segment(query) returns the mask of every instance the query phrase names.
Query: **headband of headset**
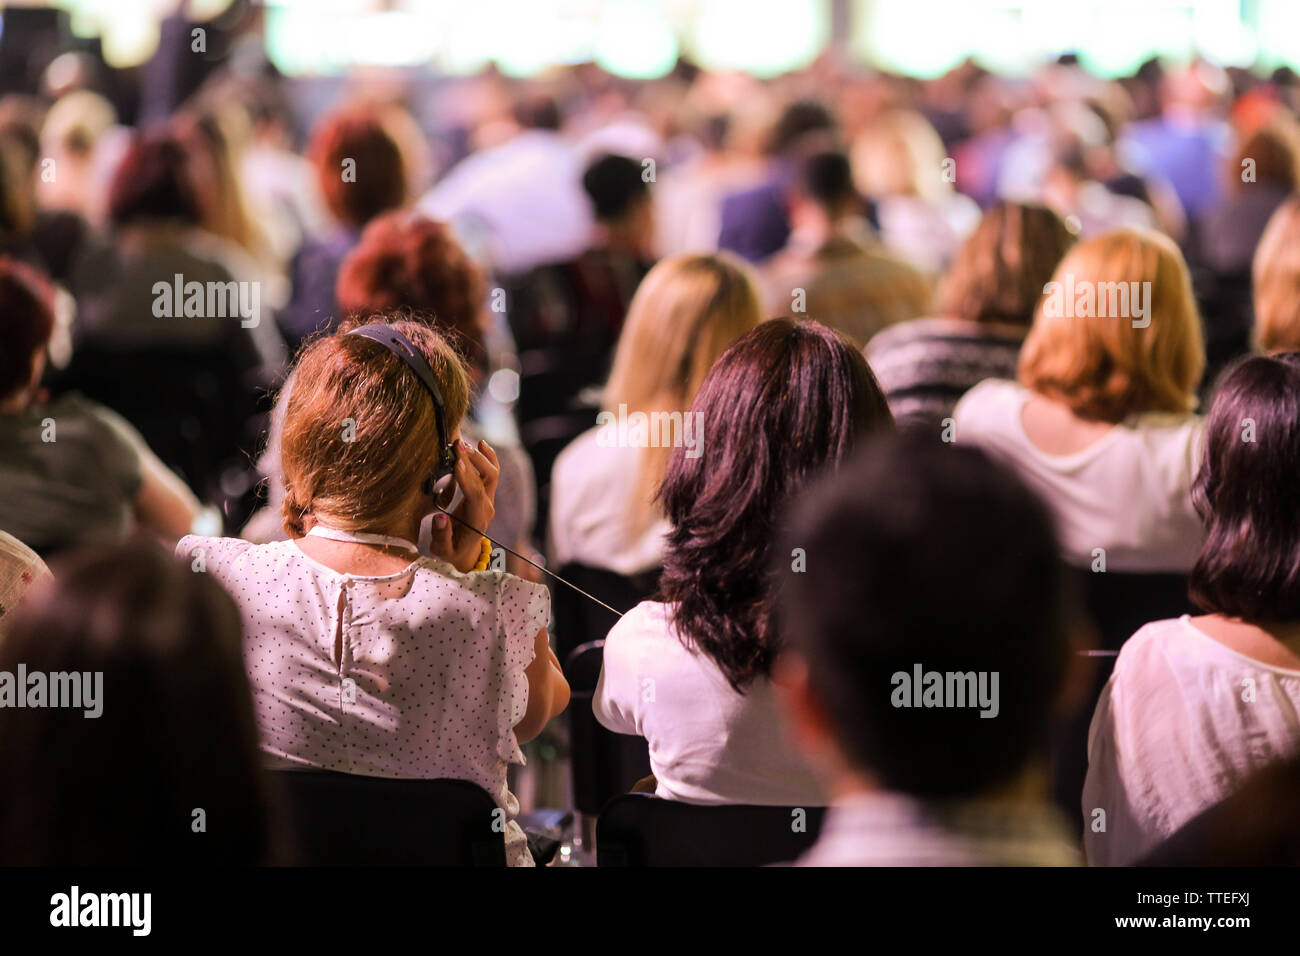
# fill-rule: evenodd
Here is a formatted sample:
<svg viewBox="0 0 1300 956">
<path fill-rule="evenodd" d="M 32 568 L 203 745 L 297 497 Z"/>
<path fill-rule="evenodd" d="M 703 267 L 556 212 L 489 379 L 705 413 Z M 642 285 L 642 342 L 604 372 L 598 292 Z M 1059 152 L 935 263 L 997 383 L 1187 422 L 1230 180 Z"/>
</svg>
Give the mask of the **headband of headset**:
<svg viewBox="0 0 1300 956">
<path fill-rule="evenodd" d="M 378 343 L 399 357 L 416 375 L 433 400 L 436 424 L 441 445 L 437 469 L 433 479 L 434 483 L 453 472 L 455 461 L 455 452 L 449 440 L 445 403 L 435 377 L 425 357 L 401 332 L 384 323 L 369 323 L 351 331 L 346 334 L 364 337 Z"/>
</svg>

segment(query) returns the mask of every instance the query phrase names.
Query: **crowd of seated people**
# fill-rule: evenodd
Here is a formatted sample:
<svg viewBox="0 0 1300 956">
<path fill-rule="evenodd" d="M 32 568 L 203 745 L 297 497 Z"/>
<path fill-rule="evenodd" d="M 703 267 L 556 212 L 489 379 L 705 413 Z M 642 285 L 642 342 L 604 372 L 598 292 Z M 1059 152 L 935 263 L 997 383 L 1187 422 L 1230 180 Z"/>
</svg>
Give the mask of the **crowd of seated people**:
<svg viewBox="0 0 1300 956">
<path fill-rule="evenodd" d="M 626 81 L 586 66 L 525 82 L 486 72 L 433 95 L 354 77 L 327 104 L 289 96 L 291 81 L 222 75 L 148 123 L 89 88 L 0 103 L 0 671 L 103 673 L 103 715 L 49 708 L 0 706 L 0 863 L 294 862 L 278 774 L 395 781 L 467 780 L 487 802 L 504 863 L 528 868 L 553 858 L 535 809 L 573 806 L 562 769 L 621 734 L 645 739 L 651 776 L 611 782 L 648 806 L 817 811 L 801 850 L 764 861 L 813 865 L 1115 865 L 1231 861 L 1223 816 L 1238 805 L 1278 805 L 1300 751 L 1300 391 L 1300 82 L 1197 63 L 1103 81 L 1067 57 L 1014 80 L 965 64 L 930 82 L 826 62 L 769 81 L 679 67 L 660 81 Z M 559 599 L 588 601 L 554 573 L 625 583 L 599 634 L 566 630 Z M 1096 651 L 1098 603 L 1123 592 L 1125 629 Z M 1261 860 L 1295 847 L 1294 816 L 1278 815 L 1274 837 L 1251 831 Z M 599 823 L 561 858 L 599 860 Z M 565 664 L 579 642 L 594 652 L 582 685 Z M 1067 752 L 1060 729 L 1082 716 L 1092 729 Z M 1169 587 L 1197 616 L 1158 610 Z M 224 822 L 206 841 L 193 809 Z M 1087 757 L 1064 794 L 1058 768 Z M 592 733 L 556 719 L 576 707 Z"/>
</svg>

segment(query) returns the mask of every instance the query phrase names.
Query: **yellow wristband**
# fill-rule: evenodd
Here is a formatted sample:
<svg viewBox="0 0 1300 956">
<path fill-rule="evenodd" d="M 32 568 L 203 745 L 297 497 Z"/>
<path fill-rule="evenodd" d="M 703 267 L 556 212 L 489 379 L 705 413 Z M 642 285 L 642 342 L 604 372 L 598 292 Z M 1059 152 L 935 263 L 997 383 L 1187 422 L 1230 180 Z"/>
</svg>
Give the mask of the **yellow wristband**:
<svg viewBox="0 0 1300 956">
<path fill-rule="evenodd" d="M 475 566 L 471 569 L 471 572 L 487 571 L 492 553 L 492 546 L 491 542 L 487 537 L 483 537 L 481 544 L 481 551 L 479 559 Z"/>
</svg>

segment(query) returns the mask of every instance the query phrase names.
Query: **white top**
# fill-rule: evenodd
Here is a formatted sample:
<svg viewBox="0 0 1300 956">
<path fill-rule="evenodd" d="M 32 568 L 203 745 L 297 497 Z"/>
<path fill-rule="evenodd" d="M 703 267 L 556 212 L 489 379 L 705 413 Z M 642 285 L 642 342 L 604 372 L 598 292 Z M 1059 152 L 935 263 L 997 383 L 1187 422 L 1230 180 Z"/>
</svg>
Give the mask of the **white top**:
<svg viewBox="0 0 1300 956">
<path fill-rule="evenodd" d="M 1086 856 L 1092 865 L 1123 865 L 1138 859 L 1200 812 L 1230 795 L 1253 773 L 1300 749 L 1300 671 L 1273 667 L 1238 653 L 1201 631 L 1185 616 L 1146 624 L 1123 645 L 1112 676 L 1099 699 L 1088 737 L 1089 766 L 1082 799 Z M 1093 832 L 1094 809 L 1105 809 L 1106 832 Z"/>
<path fill-rule="evenodd" d="M 453 222 L 472 248 L 476 246 L 489 257 L 492 270 L 503 273 L 518 273 L 542 264 L 574 258 L 590 245 L 592 236 L 592 206 L 581 185 L 584 166 L 580 152 L 558 133 L 528 129 L 502 144 L 470 155 L 458 164 L 416 204 L 420 212 L 440 221 Z"/>
<path fill-rule="evenodd" d="M 1186 572 L 1194 565 L 1204 534 L 1191 499 L 1191 487 L 1199 466 L 1203 420 L 1194 414 L 1144 413 L 1131 416 L 1084 450 L 1064 456 L 1042 452 L 1024 432 L 1021 413 L 1032 392 L 1013 381 L 986 380 L 967 392 L 953 411 L 955 442 L 975 444 L 1016 470 L 1022 479 L 1050 505 L 1055 514 L 1065 559 L 1080 567 L 1092 567 L 1096 548 L 1104 549 L 1106 571 L 1145 572 Z"/>
<path fill-rule="evenodd" d="M 533 660 L 536 634 L 548 624 L 550 609 L 547 589 L 501 572 L 462 573 L 435 558 L 419 557 L 399 573 L 371 577 L 339 573 L 307 557 L 293 540 L 256 545 L 238 539 L 186 536 L 175 549 L 193 568 L 214 574 L 238 604 L 243 624 L 245 666 L 251 683 L 263 750 L 272 768 L 313 767 L 360 775 L 399 778 L 460 778 L 482 786 L 510 818 L 506 828 L 507 857 L 512 866 L 532 866 L 523 831 L 513 820 L 520 806 L 507 787 L 507 764 L 525 762 L 513 729 L 526 713 L 529 689 L 524 671 Z M 335 659 L 335 634 L 342 629 L 342 660 Z"/>
<path fill-rule="evenodd" d="M 814 846 L 795 863 L 803 867 L 920 866 L 932 867 L 975 866 L 1077 866 L 1082 861 L 1058 809 L 1049 805 L 1015 805 L 984 801 L 924 801 L 899 792 L 854 793 L 836 801 L 827 811 Z"/>
<path fill-rule="evenodd" d="M 661 566 L 665 539 L 670 527 L 662 518 L 639 533 L 632 532 L 629 516 L 644 448 L 631 447 L 603 447 L 598 443 L 599 426 L 580 435 L 561 452 L 554 463 L 550 485 L 550 554 L 557 568 L 571 561 L 631 576 Z"/>
<path fill-rule="evenodd" d="M 732 689 L 720 669 L 706 655 L 686 648 L 672 630 L 668 605 L 645 601 L 627 613 L 610 632 L 605 642 L 603 666 L 592 705 L 597 720 L 611 731 L 646 737 L 658 797 L 698 804 L 742 804 L 810 807 L 826 805 L 824 791 L 787 736 L 769 681 L 759 679 L 748 686 L 743 696 Z"/>
</svg>

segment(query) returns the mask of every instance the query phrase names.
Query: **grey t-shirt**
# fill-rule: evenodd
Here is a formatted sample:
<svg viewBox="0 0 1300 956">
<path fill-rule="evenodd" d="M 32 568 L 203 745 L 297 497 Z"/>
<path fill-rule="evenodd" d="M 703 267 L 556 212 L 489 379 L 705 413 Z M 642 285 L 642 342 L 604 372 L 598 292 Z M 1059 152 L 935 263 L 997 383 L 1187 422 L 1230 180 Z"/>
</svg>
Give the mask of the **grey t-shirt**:
<svg viewBox="0 0 1300 956">
<path fill-rule="evenodd" d="M 0 415 L 0 528 L 42 554 L 93 540 L 115 540 L 124 537 L 134 524 L 134 504 L 142 482 L 139 436 L 117 413 L 77 395 L 67 395 L 47 405 L 34 405 L 19 413 Z"/>
</svg>

